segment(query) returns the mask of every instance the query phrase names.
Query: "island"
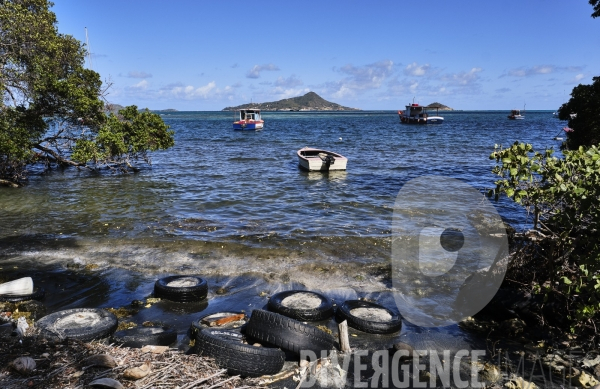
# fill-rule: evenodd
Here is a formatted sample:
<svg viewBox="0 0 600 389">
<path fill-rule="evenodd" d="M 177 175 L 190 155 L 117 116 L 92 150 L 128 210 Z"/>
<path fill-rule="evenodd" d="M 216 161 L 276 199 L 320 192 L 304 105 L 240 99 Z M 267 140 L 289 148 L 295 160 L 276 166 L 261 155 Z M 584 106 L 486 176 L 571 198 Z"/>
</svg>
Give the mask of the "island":
<svg viewBox="0 0 600 389">
<path fill-rule="evenodd" d="M 427 109 L 433 109 L 445 111 L 453 111 L 454 109 L 447 106 L 443 104 L 436 102 L 434 102 L 424 107 Z"/>
<path fill-rule="evenodd" d="M 360 111 L 360 109 L 341 106 L 341 105 L 327 101 L 314 92 L 310 92 L 302 96 L 280 100 L 275 102 L 255 103 L 245 104 L 233 107 L 226 107 L 221 111 L 236 111 L 242 109 L 259 109 L 265 111 Z"/>
</svg>

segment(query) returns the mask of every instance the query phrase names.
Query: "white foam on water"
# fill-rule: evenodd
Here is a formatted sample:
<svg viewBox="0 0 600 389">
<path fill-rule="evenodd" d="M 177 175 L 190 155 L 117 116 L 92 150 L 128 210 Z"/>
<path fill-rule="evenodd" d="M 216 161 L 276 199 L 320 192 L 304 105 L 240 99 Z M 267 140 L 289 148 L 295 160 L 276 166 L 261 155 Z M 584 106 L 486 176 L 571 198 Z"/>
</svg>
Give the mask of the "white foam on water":
<svg viewBox="0 0 600 389">
<path fill-rule="evenodd" d="M 213 250 L 205 250 L 202 241 L 198 243 L 199 250 L 189 246 L 178 250 L 171 243 L 152 247 L 147 241 L 136 244 L 125 242 L 99 242 L 85 241 L 77 246 L 56 250 L 20 252 L 19 256 L 25 260 L 33 261 L 37 264 L 57 264 L 65 268 L 81 269 L 89 265 L 96 265 L 98 271 L 116 267 L 135 272 L 156 275 L 197 275 L 209 277 L 231 277 L 244 276 L 257 277 L 275 284 L 280 283 L 286 285 L 292 283 L 302 285 L 301 289 L 324 292 L 331 290 L 341 295 L 336 301 L 342 301 L 342 296 L 354 296 L 357 289 L 364 293 L 390 291 L 388 279 L 377 270 L 377 275 L 369 275 L 370 266 L 385 266 L 382 262 L 358 261 L 350 261 L 339 258 L 325 258 L 305 257 L 295 253 L 279 255 L 268 254 L 263 256 L 244 256 L 243 252 L 228 252 L 226 248 L 223 253 Z"/>
</svg>

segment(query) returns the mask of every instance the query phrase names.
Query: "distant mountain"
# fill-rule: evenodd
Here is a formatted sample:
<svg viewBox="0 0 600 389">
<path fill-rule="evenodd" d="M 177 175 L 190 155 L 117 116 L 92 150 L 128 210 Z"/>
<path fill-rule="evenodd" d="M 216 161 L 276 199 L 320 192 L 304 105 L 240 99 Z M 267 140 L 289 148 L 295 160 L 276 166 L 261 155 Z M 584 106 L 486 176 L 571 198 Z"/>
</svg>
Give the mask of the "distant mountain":
<svg viewBox="0 0 600 389">
<path fill-rule="evenodd" d="M 358 111 L 361 109 L 345 107 L 338 104 L 327 101 L 322 98 L 314 92 L 310 92 L 302 96 L 285 99 L 273 102 L 244 104 L 239 106 L 223 108 L 223 111 L 233 111 L 241 109 L 247 109 L 251 108 L 260 109 L 266 111 Z"/>
<path fill-rule="evenodd" d="M 425 108 L 430 109 L 435 109 L 449 111 L 455 110 L 443 104 L 436 102 L 434 102 L 425 107 Z"/>
</svg>

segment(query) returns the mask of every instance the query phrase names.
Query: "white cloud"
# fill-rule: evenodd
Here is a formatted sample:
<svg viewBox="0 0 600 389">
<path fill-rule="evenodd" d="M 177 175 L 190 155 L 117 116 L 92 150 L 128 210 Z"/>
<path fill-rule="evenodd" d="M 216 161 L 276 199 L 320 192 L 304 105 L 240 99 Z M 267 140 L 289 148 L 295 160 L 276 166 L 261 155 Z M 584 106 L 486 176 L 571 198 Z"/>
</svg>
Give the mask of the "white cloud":
<svg viewBox="0 0 600 389">
<path fill-rule="evenodd" d="M 147 80 L 142 80 L 136 84 L 132 85 L 127 88 L 128 89 L 132 91 L 141 91 L 146 90 L 149 84 Z"/>
<path fill-rule="evenodd" d="M 351 65 L 345 65 L 337 71 L 348 76 L 339 81 L 326 84 L 326 89 L 336 98 L 352 97 L 356 95 L 358 91 L 378 89 L 393 73 L 393 61 L 386 60 L 358 67 Z"/>
<path fill-rule="evenodd" d="M 280 70 L 276 65 L 272 64 L 267 64 L 265 65 L 256 65 L 247 73 L 246 77 L 249 78 L 259 78 L 262 71 L 276 71 Z"/>
<path fill-rule="evenodd" d="M 473 67 L 470 71 L 466 72 L 462 72 L 446 75 L 441 78 L 448 83 L 448 85 L 455 86 L 463 87 L 468 86 L 474 86 L 478 84 L 480 78 L 478 74 L 483 70 L 481 68 Z"/>
<path fill-rule="evenodd" d="M 302 80 L 298 79 L 295 75 L 291 75 L 290 77 L 286 78 L 281 77 L 281 76 L 276 80 L 274 85 L 277 87 L 290 88 L 292 88 L 297 86 L 304 85 L 303 84 Z"/>
<path fill-rule="evenodd" d="M 129 73 L 128 71 L 127 77 L 132 78 L 141 78 L 143 79 L 152 77 L 152 74 L 147 73 L 142 71 L 130 71 Z"/>
<path fill-rule="evenodd" d="M 560 72 L 580 72 L 583 68 L 579 66 L 575 66 L 563 67 L 552 65 L 538 65 L 531 67 L 521 67 L 510 69 L 499 77 L 509 76 L 510 77 L 527 77 L 539 75 L 545 75 Z"/>
<path fill-rule="evenodd" d="M 404 70 L 404 74 L 407 76 L 416 76 L 420 77 L 425 75 L 430 70 L 431 66 L 428 64 L 423 65 L 419 65 L 415 62 L 411 63 L 413 64 L 408 64 Z"/>
<path fill-rule="evenodd" d="M 159 95 L 165 97 L 172 97 L 186 100 L 201 99 L 207 99 L 214 95 L 217 90 L 215 81 L 212 81 L 207 84 L 203 86 L 195 87 L 190 85 L 186 86 L 179 84 L 175 84 L 169 85 L 163 88 L 159 91 Z"/>
</svg>

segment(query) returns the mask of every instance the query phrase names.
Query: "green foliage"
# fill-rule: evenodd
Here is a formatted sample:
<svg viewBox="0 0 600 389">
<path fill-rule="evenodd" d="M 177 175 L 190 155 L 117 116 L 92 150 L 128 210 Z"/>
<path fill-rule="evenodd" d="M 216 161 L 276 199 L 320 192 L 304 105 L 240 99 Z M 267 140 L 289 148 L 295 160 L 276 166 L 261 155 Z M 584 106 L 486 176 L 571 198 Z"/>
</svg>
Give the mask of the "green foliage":
<svg viewBox="0 0 600 389">
<path fill-rule="evenodd" d="M 119 111 L 118 116 L 111 113 L 106 121 L 100 128 L 97 134 L 77 140 L 73 150 L 72 159 L 77 162 L 84 163 L 93 162 L 96 166 L 104 165 L 110 167 L 116 166 L 123 170 L 134 169 L 131 163 L 132 161 L 141 159 L 150 164 L 148 151 L 156 151 L 174 146 L 173 133 L 157 114 L 147 111 L 139 112 L 136 106 L 129 106 Z"/>
<path fill-rule="evenodd" d="M 574 131 L 567 134 L 567 140 L 566 144 L 569 149 L 576 149 L 580 146 L 588 146 L 600 144 L 600 117 L 599 113 L 600 101 L 600 77 L 593 77 L 593 85 L 584 85 L 580 84 L 573 89 L 570 100 L 559 108 L 559 118 L 563 120 L 569 120 L 569 125 Z M 571 118 L 571 114 L 577 115 Z"/>
<path fill-rule="evenodd" d="M 0 184 L 21 184 L 26 180 L 28 164 L 44 163 L 47 168 L 58 165 L 70 165 L 97 168 L 95 162 L 124 170 L 135 169 L 130 162 L 139 159 L 149 162 L 147 152 L 172 146 L 173 135 L 158 116 L 147 113 L 136 115 L 137 108 L 128 107 L 122 116 L 107 116 L 104 112 L 102 83 L 97 73 L 84 67 L 85 50 L 82 44 L 71 36 L 58 33 L 56 17 L 50 10 L 52 4 L 46 0 L 2 0 L 0 4 L 0 88 L 2 95 L 0 102 Z"/>
<path fill-rule="evenodd" d="M 594 11 L 591 16 L 594 18 L 595 18 L 600 16 L 600 0 L 589 0 L 589 4 L 593 6 Z"/>
<path fill-rule="evenodd" d="M 531 262 L 540 258 L 545 262 L 546 268 L 539 271 L 548 271 L 549 285 L 558 285 L 554 291 L 566 297 L 565 310 L 574 309 L 570 313 L 573 327 L 589 324 L 600 317 L 600 149 L 596 146 L 564 152 L 564 158 L 555 157 L 552 150 L 547 150 L 543 153 L 535 152 L 530 144 L 516 142 L 508 148 L 496 147 L 490 158 L 496 160 L 498 164 L 492 171 L 500 177 L 496 182 L 496 188 L 489 194 L 498 196 L 502 193 L 526 207 L 534 216 L 534 227 L 537 231 L 537 239 L 527 243 L 536 246 L 536 250 L 532 250 L 539 258 L 530 258 Z"/>
</svg>

